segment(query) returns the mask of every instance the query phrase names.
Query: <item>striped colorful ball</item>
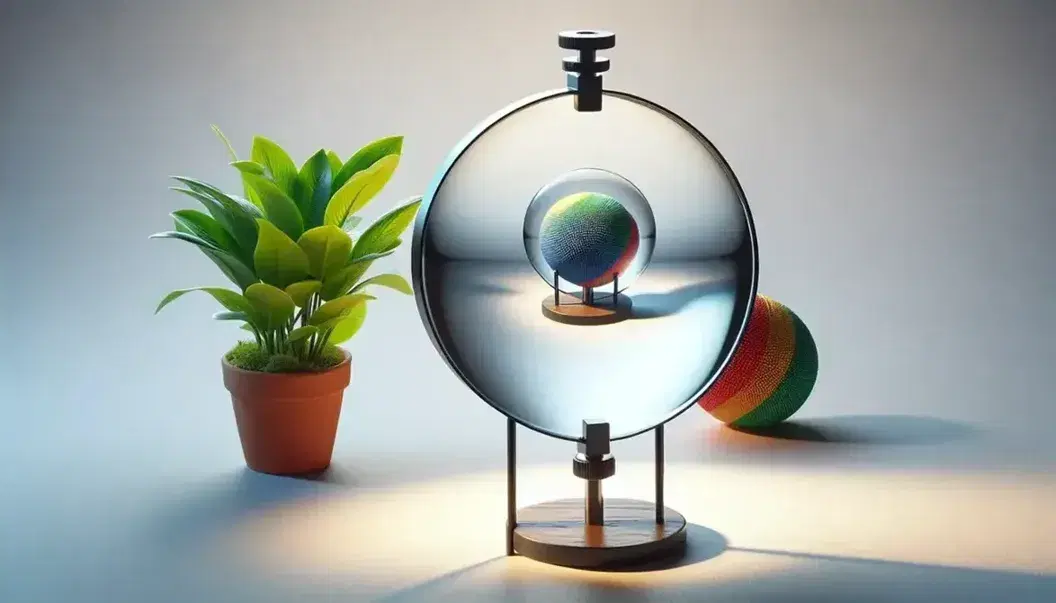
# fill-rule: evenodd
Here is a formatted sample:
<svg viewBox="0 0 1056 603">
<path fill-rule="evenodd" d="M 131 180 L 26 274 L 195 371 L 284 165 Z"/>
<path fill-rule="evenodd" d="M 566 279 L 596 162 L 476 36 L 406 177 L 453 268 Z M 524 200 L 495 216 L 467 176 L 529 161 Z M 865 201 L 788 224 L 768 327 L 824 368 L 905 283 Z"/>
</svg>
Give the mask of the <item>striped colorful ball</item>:
<svg viewBox="0 0 1056 603">
<path fill-rule="evenodd" d="M 584 287 L 596 287 L 612 282 L 615 275 L 623 273 L 636 255 L 639 245 L 639 230 L 636 222 L 622 204 L 613 197 L 599 193 L 583 192 L 562 197 L 547 212 L 540 227 L 540 240 L 542 255 L 549 266 L 564 280 Z"/>
<path fill-rule="evenodd" d="M 754 303 L 746 332 L 732 359 L 712 387 L 698 400 L 698 404 L 719 421 L 737 427 L 755 428 L 773 426 L 786 420 L 801 408 L 812 391 L 818 373 L 818 355 L 816 345 L 807 327 L 793 311 L 775 300 L 759 295 Z"/>
</svg>

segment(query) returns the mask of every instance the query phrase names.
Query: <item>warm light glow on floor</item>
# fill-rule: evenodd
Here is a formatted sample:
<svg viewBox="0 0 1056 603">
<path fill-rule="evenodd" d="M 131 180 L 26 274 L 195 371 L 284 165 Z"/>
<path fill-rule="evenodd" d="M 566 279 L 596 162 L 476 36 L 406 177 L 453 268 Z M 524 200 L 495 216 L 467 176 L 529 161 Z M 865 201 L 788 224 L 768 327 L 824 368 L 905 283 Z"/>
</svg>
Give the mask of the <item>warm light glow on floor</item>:
<svg viewBox="0 0 1056 603">
<path fill-rule="evenodd" d="M 785 570 L 821 556 L 1017 572 L 1056 573 L 1056 551 L 1051 542 L 1056 530 L 1056 477 L 1040 475 L 1017 476 L 815 471 L 750 467 L 719 467 L 684 464 L 667 467 L 667 504 L 683 513 L 688 521 L 723 535 L 728 551 L 696 563 L 657 572 L 621 573 L 584 572 L 546 566 L 523 559 L 498 559 L 504 552 L 505 475 L 501 472 L 456 477 L 380 490 L 335 490 L 335 495 L 270 510 L 249 518 L 221 536 L 220 547 L 261 571 L 321 579 L 333 579 L 394 588 L 427 581 L 477 565 L 456 580 L 522 581 L 543 578 L 587 584 L 643 587 L 743 579 Z M 564 466 L 522 467 L 519 477 L 519 507 L 554 498 L 581 495 L 581 483 Z M 617 476 L 605 483 L 607 495 L 649 499 L 653 493 L 651 464 L 619 464 Z"/>
</svg>

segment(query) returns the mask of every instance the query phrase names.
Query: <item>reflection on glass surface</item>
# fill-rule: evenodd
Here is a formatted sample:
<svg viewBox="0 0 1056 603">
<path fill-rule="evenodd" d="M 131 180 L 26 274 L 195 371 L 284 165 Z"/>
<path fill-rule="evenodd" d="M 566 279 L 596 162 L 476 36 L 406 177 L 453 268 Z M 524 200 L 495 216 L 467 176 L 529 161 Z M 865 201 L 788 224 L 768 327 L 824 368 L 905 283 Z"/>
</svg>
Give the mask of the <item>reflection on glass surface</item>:
<svg viewBox="0 0 1056 603">
<path fill-rule="evenodd" d="M 579 438 L 583 419 L 608 420 L 614 440 L 630 436 L 659 425 L 693 403 L 723 366 L 744 325 L 755 288 L 755 245 L 743 193 L 715 150 L 690 127 L 648 102 L 618 93 L 607 92 L 601 113 L 576 113 L 569 93 L 560 91 L 528 101 L 486 129 L 471 135 L 457 151 L 423 206 L 416 226 L 413 262 L 419 306 L 436 345 L 455 372 L 489 404 L 528 427 L 565 439 Z M 540 311 L 540 301 L 550 290 L 553 273 L 538 251 L 538 229 L 551 205 L 583 189 L 615 197 L 635 219 L 640 244 L 618 285 L 633 302 L 631 318 L 618 323 L 592 326 L 562 324 L 547 319 Z M 579 290 L 576 284 L 564 282 L 563 291 Z"/>
</svg>

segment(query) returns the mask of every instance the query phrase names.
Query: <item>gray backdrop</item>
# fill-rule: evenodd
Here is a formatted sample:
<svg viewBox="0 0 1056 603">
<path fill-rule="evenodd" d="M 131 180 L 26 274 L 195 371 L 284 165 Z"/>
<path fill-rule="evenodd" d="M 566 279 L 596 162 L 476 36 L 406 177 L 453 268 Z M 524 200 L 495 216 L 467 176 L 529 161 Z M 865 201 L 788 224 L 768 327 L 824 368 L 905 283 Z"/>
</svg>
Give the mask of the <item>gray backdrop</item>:
<svg viewBox="0 0 1056 603">
<path fill-rule="evenodd" d="M 563 85 L 556 31 L 582 27 L 609 28 L 618 34 L 606 85 L 645 96 L 683 115 L 719 147 L 741 180 L 755 216 L 761 256 L 760 290 L 790 305 L 813 330 L 821 355 L 821 376 L 802 418 L 838 421 L 889 442 L 918 436 L 916 448 L 878 445 L 809 460 L 869 467 L 1050 472 L 1055 465 L 1053 367 L 1056 224 L 1056 4 L 1043 1 L 534 1 L 93 1 L 0 1 L 0 327 L 5 344 L 0 349 L 0 601 L 266 600 L 251 586 L 208 582 L 194 564 L 180 567 L 152 526 L 179 533 L 308 486 L 245 474 L 218 359 L 240 333 L 230 325 L 211 322 L 212 299 L 188 296 L 155 318 L 152 308 L 170 288 L 225 283 L 215 267 L 187 244 L 146 239 L 169 226 L 168 212 L 193 203 L 167 190 L 167 175 L 190 175 L 233 188 L 238 181 L 209 125 L 221 126 L 243 155 L 258 132 L 281 142 L 299 162 L 323 145 L 346 157 L 366 141 L 396 132 L 407 136 L 397 176 L 365 213 L 369 218 L 425 188 L 449 148 L 477 121 L 524 95 Z M 429 344 L 410 298 L 390 294 L 373 306 L 365 328 L 349 345 L 355 364 L 334 460 L 351 482 L 377 484 L 503 466 L 503 419 L 462 387 Z M 695 408 L 671 424 L 671 460 L 780 464 L 788 458 L 739 456 L 706 444 L 715 423 Z M 568 446 L 526 434 L 523 462 L 568 462 Z M 621 458 L 648 460 L 648 438 L 620 447 Z M 406 247 L 381 266 L 408 272 Z M 291 598 L 326 597 L 340 591 L 317 587 Z M 176 529 L 166 520 L 192 516 Z"/>
</svg>

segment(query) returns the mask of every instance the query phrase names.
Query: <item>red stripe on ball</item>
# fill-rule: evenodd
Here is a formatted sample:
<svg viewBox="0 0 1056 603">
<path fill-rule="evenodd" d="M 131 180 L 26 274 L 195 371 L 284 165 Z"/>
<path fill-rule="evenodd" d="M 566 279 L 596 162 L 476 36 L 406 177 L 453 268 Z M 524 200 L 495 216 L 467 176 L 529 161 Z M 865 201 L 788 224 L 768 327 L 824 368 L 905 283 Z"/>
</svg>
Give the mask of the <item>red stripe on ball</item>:
<svg viewBox="0 0 1056 603">
<path fill-rule="evenodd" d="M 750 316 L 746 332 L 732 358 L 715 383 L 697 400 L 705 410 L 710 412 L 736 394 L 752 381 L 766 349 L 770 330 L 771 308 L 764 296 L 756 296 Z"/>
</svg>

